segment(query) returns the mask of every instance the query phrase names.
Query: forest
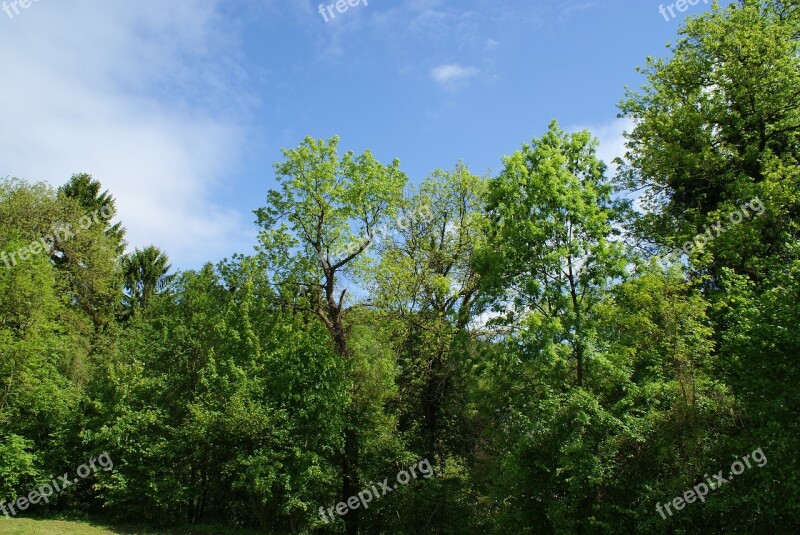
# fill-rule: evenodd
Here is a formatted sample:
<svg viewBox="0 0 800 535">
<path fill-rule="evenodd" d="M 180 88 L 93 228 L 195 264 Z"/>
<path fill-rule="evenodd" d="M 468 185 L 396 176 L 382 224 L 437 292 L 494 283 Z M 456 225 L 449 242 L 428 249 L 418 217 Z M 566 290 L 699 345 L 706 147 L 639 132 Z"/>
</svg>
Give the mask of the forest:
<svg viewBox="0 0 800 535">
<path fill-rule="evenodd" d="M 347 150 L 347 139 L 308 137 L 273 158 L 277 185 L 253 205 L 254 248 L 194 270 L 172 270 L 168 252 L 154 246 L 129 250 L 113 191 L 105 190 L 100 176 L 78 173 L 60 187 L 9 176 L 0 182 L 0 517 L 103 518 L 152 526 L 200 525 L 278 534 L 439 534 L 800 533 L 800 332 L 800 8 L 795 2 L 743 0 L 687 19 L 665 58 L 643 58 L 640 87 L 628 89 L 617 110 L 630 124 L 624 157 L 606 163 L 591 131 L 567 131 L 557 122 L 531 126 L 533 137 L 509 148 L 494 176 L 477 174 L 461 161 L 421 179 L 408 178 L 401 163 Z"/>
</svg>

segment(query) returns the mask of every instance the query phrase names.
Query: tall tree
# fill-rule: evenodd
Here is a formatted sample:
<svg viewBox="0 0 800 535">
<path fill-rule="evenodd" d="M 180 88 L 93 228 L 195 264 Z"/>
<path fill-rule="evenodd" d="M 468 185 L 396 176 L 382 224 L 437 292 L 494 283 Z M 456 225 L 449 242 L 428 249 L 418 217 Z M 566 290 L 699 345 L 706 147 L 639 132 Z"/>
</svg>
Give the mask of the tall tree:
<svg viewBox="0 0 800 535">
<path fill-rule="evenodd" d="M 48 235 L 53 224 L 74 213 L 74 204 L 62 202 L 51 188 L 43 184 L 30 185 L 18 180 L 0 180 L 0 458 L 0 504 L 11 500 L 38 481 L 42 481 L 55 466 L 55 460 L 67 456 L 60 447 L 62 437 L 70 436 L 69 423 L 79 408 L 82 387 L 91 372 L 89 355 L 93 339 L 92 319 L 64 279 L 64 273 L 56 268 L 47 253 Z M 83 273 L 102 282 L 106 274 L 88 263 Z"/>
<path fill-rule="evenodd" d="M 269 191 L 267 206 L 256 211 L 261 251 L 268 265 L 279 295 L 288 306 L 314 314 L 327 328 L 336 352 L 348 365 L 352 365 L 348 337 L 346 276 L 354 274 L 358 262 L 364 259 L 380 225 L 395 214 L 402 201 L 402 194 L 407 178 L 401 171 L 397 159 L 391 165 L 382 165 L 368 150 L 357 156 L 350 150 L 341 157 L 338 153 L 339 137 L 326 140 L 305 139 L 297 148 L 283 151 L 285 161 L 275 165 L 281 189 Z M 359 492 L 358 461 L 359 447 L 355 413 L 351 413 L 350 423 L 345 432 L 345 449 L 342 459 L 343 482 L 341 495 L 345 500 Z M 347 533 L 354 534 L 359 532 L 358 510 L 353 510 L 344 516 Z"/>
<path fill-rule="evenodd" d="M 606 165 L 596 157 L 597 142 L 585 131 L 572 134 L 564 133 L 554 121 L 545 135 L 506 158 L 503 173 L 490 182 L 487 207 L 491 230 L 487 245 L 479 261 L 485 286 L 494 308 L 505 320 L 515 323 L 521 319 L 540 333 L 542 343 L 559 355 L 568 347 L 578 387 L 583 385 L 591 330 L 589 326 L 593 308 L 612 279 L 623 274 L 625 263 L 620 242 L 614 238 L 620 233 L 614 225 L 620 218 L 624 204 L 611 199 L 612 188 L 605 176 Z"/>
<path fill-rule="evenodd" d="M 778 254 L 785 263 L 792 255 L 786 246 L 800 238 L 800 162 L 800 9 L 795 2 L 746 0 L 688 21 L 669 59 L 649 59 L 643 71 L 648 81 L 640 91 L 631 91 L 621 105 L 621 114 L 636 124 L 628 136 L 626 162 L 621 175 L 629 187 L 644 191 L 643 202 L 648 211 L 637 224 L 640 238 L 671 249 L 683 246 L 711 230 L 700 249 L 711 255 L 691 254 L 698 267 L 707 268 L 718 283 L 722 268 L 727 267 L 756 279 L 763 278 L 771 267 L 760 259 Z M 764 215 L 751 210 L 743 214 L 740 206 L 757 198 L 768 207 Z"/>
<path fill-rule="evenodd" d="M 437 447 L 440 428 L 449 415 L 442 414 L 443 405 L 454 395 L 454 383 L 463 377 L 468 355 L 464 336 L 474 315 L 479 293 L 479 277 L 473 266 L 475 253 L 484 243 L 485 222 L 483 204 L 487 181 L 471 173 L 465 165 L 459 163 L 453 171 L 437 171 L 424 181 L 409 199 L 409 214 L 391 237 L 380 244 L 381 261 L 372 272 L 374 303 L 404 325 L 402 352 L 408 361 L 403 368 L 412 375 L 406 378 L 407 393 L 417 398 L 411 402 L 420 407 L 420 414 L 413 412 L 406 418 L 423 421 L 424 452 L 431 458 L 442 451 Z M 466 440 L 463 428 L 455 429 L 451 437 Z M 464 410 L 464 403 L 458 403 L 459 410 Z"/>
<path fill-rule="evenodd" d="M 648 61 L 644 73 L 648 80 L 641 91 L 632 91 L 621 105 L 622 114 L 633 120 L 635 127 L 628 137 L 628 151 L 621 175 L 629 187 L 643 189 L 646 212 L 638 222 L 637 231 L 643 240 L 671 248 L 686 245 L 691 280 L 701 282 L 714 305 L 710 310 L 719 365 L 716 373 L 736 395 L 738 427 L 720 441 L 734 456 L 757 443 L 772 451 L 778 462 L 771 461 L 752 476 L 747 486 L 736 484 L 708 515 L 726 519 L 731 529 L 765 532 L 790 532 L 798 530 L 797 488 L 786 475 L 797 470 L 796 457 L 786 452 L 797 451 L 800 438 L 795 418 L 779 408 L 798 406 L 796 384 L 800 377 L 797 354 L 795 301 L 800 232 L 800 5 L 795 2 L 772 0 L 744 0 L 688 21 L 669 58 Z M 745 510 L 739 506 L 754 495 L 771 509 Z"/>
<path fill-rule="evenodd" d="M 116 260 L 124 251 L 126 245 L 124 240 L 125 232 L 121 222 L 111 223 L 117 214 L 115 198 L 106 190 L 102 192 L 102 185 L 87 174 L 76 174 L 56 192 L 63 205 L 70 207 L 68 212 L 56 223 L 58 231 L 52 233 L 53 239 L 51 258 L 55 265 L 67 274 L 76 300 L 93 318 L 96 328 L 103 328 L 111 321 L 118 308 L 119 279 L 116 275 Z"/>
<path fill-rule="evenodd" d="M 112 225 L 112 221 L 117 214 L 115 198 L 106 190 L 102 191 L 101 183 L 88 174 L 74 174 L 68 182 L 58 189 L 59 194 L 75 200 L 82 206 L 87 214 L 96 214 L 105 225 L 106 234 L 115 242 L 117 255 L 122 255 L 125 248 L 124 236 L 126 232 L 120 221 Z"/>
</svg>

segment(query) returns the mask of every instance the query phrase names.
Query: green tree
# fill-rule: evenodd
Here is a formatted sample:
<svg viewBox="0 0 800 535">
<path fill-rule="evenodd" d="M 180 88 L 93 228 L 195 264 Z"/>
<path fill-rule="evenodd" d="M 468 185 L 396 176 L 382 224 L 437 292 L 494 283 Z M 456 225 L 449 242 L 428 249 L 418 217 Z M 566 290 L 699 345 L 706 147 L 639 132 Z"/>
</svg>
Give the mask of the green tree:
<svg viewBox="0 0 800 535">
<path fill-rule="evenodd" d="M 595 156 L 597 143 L 588 132 L 565 133 L 553 121 L 547 133 L 505 159 L 504 170 L 489 183 L 486 207 L 489 229 L 485 248 L 478 254 L 477 263 L 492 324 L 502 328 L 495 333 L 496 344 L 481 361 L 483 397 L 483 443 L 490 456 L 492 495 L 504 494 L 495 508 L 501 532 L 516 526 L 530 530 L 550 529 L 556 532 L 579 532 L 591 528 L 596 496 L 613 461 L 603 450 L 605 440 L 619 431 L 620 421 L 597 394 L 603 384 L 606 365 L 598 334 L 599 323 L 598 308 L 614 283 L 624 277 L 627 260 L 617 225 L 624 213 L 625 204 L 612 199 L 612 187 L 605 175 L 606 165 Z"/>
<path fill-rule="evenodd" d="M 404 500 L 402 522 L 393 514 L 381 519 L 386 530 L 411 533 L 467 528 L 473 514 L 471 488 L 467 466 L 475 446 L 470 395 L 470 372 L 475 354 L 474 320 L 479 296 L 479 277 L 473 266 L 476 251 L 484 244 L 486 227 L 483 206 L 487 180 L 472 174 L 464 164 L 458 164 L 453 171 L 436 171 L 411 193 L 407 201 L 407 215 L 399 219 L 392 233 L 379 244 L 379 262 L 369 270 L 372 303 L 391 330 L 391 338 L 398 354 L 400 374 L 397 378 L 399 397 L 396 403 L 400 432 L 412 451 L 436 464 L 440 476 L 420 483 Z M 425 512 L 427 503 L 437 503 L 437 514 L 433 517 Z"/>
<path fill-rule="evenodd" d="M 648 211 L 637 224 L 640 238 L 670 249 L 682 247 L 696 236 L 712 229 L 703 254 L 691 254 L 698 268 L 708 269 L 717 283 L 723 266 L 755 278 L 763 278 L 772 266 L 761 261 L 766 255 L 788 261 L 790 250 L 785 247 L 800 237 L 798 221 L 800 214 L 798 152 L 800 148 L 800 56 L 800 10 L 795 2 L 746 0 L 688 21 L 669 59 L 648 59 L 643 72 L 648 81 L 640 91 L 631 91 L 621 105 L 621 115 L 634 121 L 635 126 L 628 136 L 626 163 L 620 175 L 629 188 L 644 190 L 643 202 Z M 745 213 L 741 224 L 732 225 L 730 215 L 755 198 L 767 205 L 766 214 Z M 719 236 L 717 222 L 731 229 Z"/>
<path fill-rule="evenodd" d="M 357 157 L 350 151 L 341 156 L 337 152 L 339 139 L 335 137 L 327 141 L 306 138 L 297 148 L 283 151 L 286 160 L 275 166 L 281 189 L 269 191 L 267 207 L 256 210 L 261 250 L 280 298 L 289 306 L 315 315 L 327 328 L 336 352 L 348 365 L 352 365 L 348 337 L 348 332 L 345 276 L 354 273 L 358 262 L 364 258 L 375 237 L 376 230 L 388 218 L 394 216 L 401 203 L 406 177 L 400 170 L 398 160 L 389 165 L 380 164 L 368 150 Z M 341 499 L 346 499 L 360 491 L 358 472 L 359 445 L 357 428 L 352 423 L 345 431 L 342 465 L 343 481 Z M 344 517 L 348 534 L 359 533 L 358 510 L 353 510 Z M 351 412 L 348 421 L 357 421 L 355 413 Z M 348 411 L 357 410 L 351 406 Z"/>
<path fill-rule="evenodd" d="M 126 519 L 143 518 L 163 524 L 176 515 L 183 521 L 195 524 L 212 520 L 259 527 L 272 532 L 295 532 L 317 524 L 318 505 L 326 504 L 340 479 L 335 465 L 344 422 L 336 413 L 345 400 L 343 364 L 326 343 L 327 334 L 321 324 L 306 325 L 292 310 L 281 312 L 257 260 L 238 258 L 215 269 L 209 264 L 199 271 L 178 274 L 173 292 L 155 296 L 146 310 L 129 320 L 117 353 L 110 356 L 92 384 L 90 414 L 83 436 L 86 448 L 101 448 L 120 460 L 118 468 L 98 481 L 97 490 L 102 503 Z"/>
<path fill-rule="evenodd" d="M 79 409 L 82 387 L 90 376 L 92 344 L 98 340 L 93 333 L 91 318 L 74 298 L 70 286 L 47 253 L 52 242 L 45 239 L 54 222 L 61 221 L 75 206 L 58 199 L 52 189 L 42 184 L 29 185 L 19 180 L 2 180 L 0 184 L 0 293 L 0 449 L 4 458 L 0 465 L 0 500 L 4 501 L 26 493 L 36 483 L 42 482 L 50 471 L 63 466 L 62 459 L 69 456 L 69 452 L 61 451 L 59 438 L 69 436 L 69 424 Z M 87 273 L 92 272 L 92 266 L 86 266 Z"/>
<path fill-rule="evenodd" d="M 479 292 L 478 275 L 472 265 L 475 252 L 482 244 L 484 230 L 483 203 L 486 181 L 470 173 L 465 166 L 459 164 L 453 172 L 436 171 L 420 185 L 407 201 L 410 215 L 403 218 L 391 237 L 380 244 L 380 260 L 370 272 L 373 305 L 403 325 L 402 330 L 396 334 L 404 361 L 402 365 L 407 374 L 406 395 L 412 397 L 411 403 L 419 408 L 404 416 L 406 420 L 423 422 L 424 452 L 433 458 L 439 450 L 437 444 L 443 403 L 452 394 L 450 380 L 458 381 L 466 362 L 464 335 L 475 311 Z"/>
<path fill-rule="evenodd" d="M 740 426 L 721 436 L 720 445 L 730 459 L 759 447 L 774 453 L 767 466 L 748 476 L 748 485 L 735 485 L 705 510 L 725 520 L 720 527 L 765 532 L 788 532 L 798 530 L 797 489 L 786 474 L 797 467 L 788 451 L 797 450 L 800 438 L 794 418 L 779 408 L 798 404 L 792 386 L 798 377 L 793 337 L 797 318 L 794 302 L 800 222 L 800 98 L 800 7 L 796 2 L 744 0 L 687 22 L 670 58 L 649 61 L 644 70 L 648 81 L 640 92 L 631 92 L 621 106 L 622 114 L 634 120 L 636 125 L 628 140 L 627 161 L 620 178 L 630 187 L 644 189 L 647 212 L 636 223 L 640 239 L 666 247 L 680 246 L 719 223 L 725 230 L 688 254 L 689 277 L 703 287 L 714 306 L 709 312 L 718 359 L 716 374 L 735 393 Z M 757 209 L 741 217 L 742 206 L 757 199 Z M 705 525 L 695 516 L 685 525 L 697 528 Z M 748 500 L 770 505 L 757 508 L 743 507 Z"/>
<path fill-rule="evenodd" d="M 167 255 L 155 246 L 148 246 L 141 250 L 137 248 L 134 252 L 122 258 L 121 266 L 123 281 L 123 287 L 126 293 L 124 300 L 125 304 L 133 314 L 138 310 L 146 308 L 154 296 L 165 290 L 171 280 L 169 273 L 171 266 Z"/>
<path fill-rule="evenodd" d="M 611 197 L 612 188 L 605 176 L 606 165 L 595 156 L 597 143 L 587 131 L 567 135 L 554 121 L 545 135 L 506 158 L 503 172 L 489 183 L 487 210 L 491 228 L 487 245 L 479 258 L 480 270 L 485 288 L 495 311 L 507 322 L 516 323 L 521 319 L 532 333 L 537 331 L 542 351 L 571 362 L 577 386 L 583 386 L 591 340 L 591 324 L 593 308 L 611 281 L 624 274 L 625 261 L 616 224 L 622 216 L 624 205 Z"/>
<path fill-rule="evenodd" d="M 97 214 L 105 226 L 106 234 L 112 239 L 116 246 L 116 253 L 119 257 L 124 253 L 125 245 L 125 230 L 120 222 L 112 224 L 113 218 L 117 215 L 115 198 L 106 190 L 101 192 L 102 187 L 101 183 L 88 174 L 74 174 L 69 181 L 58 189 L 59 194 L 75 200 L 83 207 L 86 214 Z"/>
<path fill-rule="evenodd" d="M 719 511 L 726 512 L 725 523 L 729 530 L 748 529 L 754 532 L 792 532 L 800 529 L 800 489 L 793 475 L 800 469 L 796 453 L 800 447 L 800 429 L 797 423 L 796 407 L 800 406 L 800 397 L 796 386 L 800 380 L 800 365 L 797 360 L 800 341 L 797 325 L 800 314 L 800 259 L 784 265 L 775 267 L 762 282 L 756 283 L 744 275 L 735 275 L 732 270 L 724 270 L 722 278 L 725 294 L 719 307 L 721 370 L 734 391 L 741 406 L 742 426 L 727 439 L 730 455 L 740 455 L 761 446 L 769 462 L 758 470 L 748 471 L 747 487 L 735 486 L 718 506 Z M 747 505 L 755 500 L 761 505 L 755 510 Z M 795 244 L 795 256 L 800 252 Z"/>
</svg>

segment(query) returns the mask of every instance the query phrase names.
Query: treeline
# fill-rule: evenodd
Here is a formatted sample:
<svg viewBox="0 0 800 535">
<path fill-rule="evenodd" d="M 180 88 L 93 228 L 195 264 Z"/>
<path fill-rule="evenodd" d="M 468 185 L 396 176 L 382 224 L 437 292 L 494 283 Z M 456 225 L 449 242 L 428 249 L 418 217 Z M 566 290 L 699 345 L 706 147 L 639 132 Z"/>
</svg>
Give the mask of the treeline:
<svg viewBox="0 0 800 535">
<path fill-rule="evenodd" d="M 643 89 L 629 92 L 619 109 L 633 124 L 625 155 L 610 174 L 589 132 L 566 133 L 556 124 L 506 158 L 499 176 L 477 177 L 462 163 L 411 186 L 397 161 L 384 165 L 370 154 L 341 153 L 338 138 L 302 141 L 274 166 L 279 186 L 254 213 L 260 230 L 256 251 L 173 275 L 166 254 L 153 246 L 125 254 L 125 229 L 117 220 L 114 197 L 89 175 L 76 175 L 61 189 L 9 179 L 0 182 L 0 503 L 9 503 L 102 453 L 113 459 L 113 470 L 98 470 L 25 514 L 103 515 L 155 524 L 205 523 L 258 528 L 273 533 L 796 533 L 800 528 L 800 417 L 800 241 L 800 10 L 791 3 L 745 1 L 688 21 L 668 59 L 648 59 Z M 319 513 L 425 459 L 435 471 L 327 524 Z"/>
</svg>

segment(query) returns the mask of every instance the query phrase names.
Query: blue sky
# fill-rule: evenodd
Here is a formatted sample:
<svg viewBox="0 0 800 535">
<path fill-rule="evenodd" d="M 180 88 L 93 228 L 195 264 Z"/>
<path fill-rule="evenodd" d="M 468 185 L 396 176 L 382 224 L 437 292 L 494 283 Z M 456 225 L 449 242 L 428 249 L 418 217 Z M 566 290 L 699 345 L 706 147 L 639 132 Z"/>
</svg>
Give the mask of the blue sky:
<svg viewBox="0 0 800 535">
<path fill-rule="evenodd" d="M 498 172 L 502 157 L 544 132 L 554 117 L 567 129 L 589 128 L 601 141 L 601 155 L 609 159 L 620 153 L 625 123 L 615 118 L 626 85 L 636 87 L 643 81 L 634 70 L 648 56 L 666 55 L 665 42 L 674 41 L 682 18 L 711 9 L 703 0 L 668 22 L 659 12 L 661 2 L 646 0 L 366 0 L 326 21 L 318 11 L 320 0 L 170 0 L 162 2 L 136 2 L 116 0 L 39 0 L 9 16 L 0 10 L 0 174 L 60 185 L 76 172 L 89 172 L 114 194 L 132 246 L 155 244 L 166 250 L 177 268 L 195 268 L 238 252 L 252 252 L 257 231 L 251 210 L 263 205 L 268 189 L 275 185 L 272 164 L 281 158 L 280 148 L 295 146 L 305 137 L 341 136 L 341 147 L 359 152 L 369 148 L 383 162 L 397 157 L 414 183 L 436 168 L 450 168 L 461 159 L 477 174 Z"/>
</svg>

